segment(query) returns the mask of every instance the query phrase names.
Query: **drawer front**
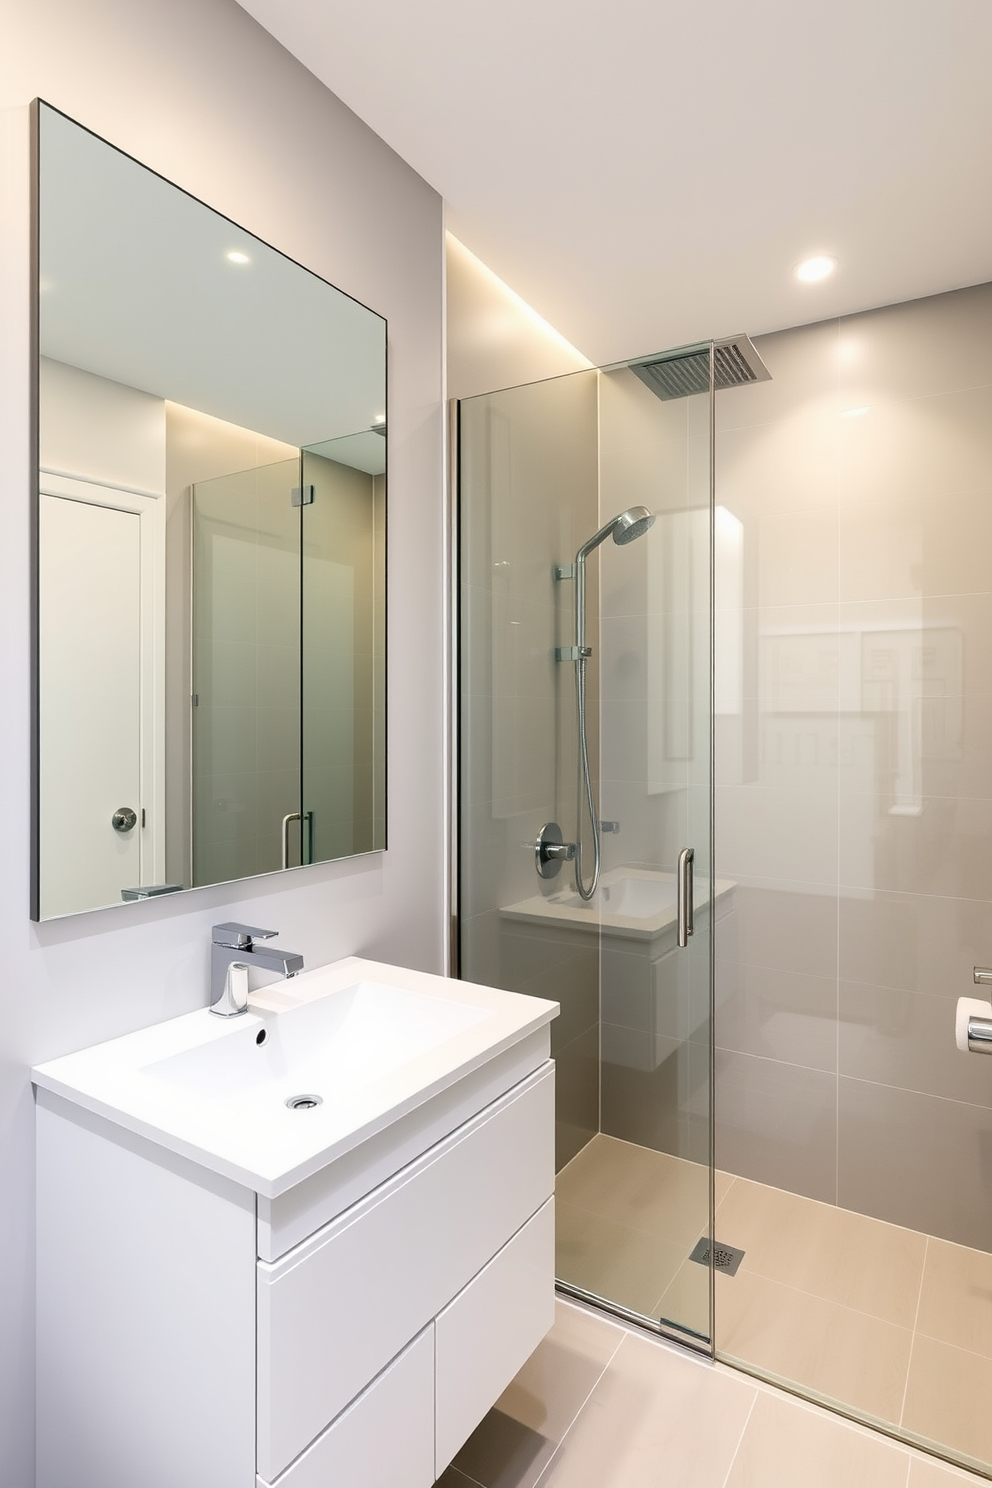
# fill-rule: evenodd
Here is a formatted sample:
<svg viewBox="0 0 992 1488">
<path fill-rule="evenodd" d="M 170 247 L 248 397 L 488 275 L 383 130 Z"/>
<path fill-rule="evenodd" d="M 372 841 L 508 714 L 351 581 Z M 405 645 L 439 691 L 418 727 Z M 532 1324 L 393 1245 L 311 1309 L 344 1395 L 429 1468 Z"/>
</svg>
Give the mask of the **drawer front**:
<svg viewBox="0 0 992 1488">
<path fill-rule="evenodd" d="M 346 1488 L 431 1488 L 434 1483 L 434 1338 L 431 1324 L 276 1481 L 275 1488 L 326 1488 L 332 1484 Z M 262 1477 L 256 1478 L 257 1488 L 270 1488 Z"/>
<path fill-rule="evenodd" d="M 553 1325 L 555 1304 L 554 1202 L 551 1198 L 437 1318 L 435 1326 L 436 1364 L 436 1477 L 440 1477 L 457 1452 Z"/>
<path fill-rule="evenodd" d="M 553 1190 L 554 1068 L 548 1065 L 347 1213 L 276 1263 L 258 1265 L 258 1473 L 271 1482 L 410 1340 L 447 1304 L 544 1202 Z"/>
</svg>

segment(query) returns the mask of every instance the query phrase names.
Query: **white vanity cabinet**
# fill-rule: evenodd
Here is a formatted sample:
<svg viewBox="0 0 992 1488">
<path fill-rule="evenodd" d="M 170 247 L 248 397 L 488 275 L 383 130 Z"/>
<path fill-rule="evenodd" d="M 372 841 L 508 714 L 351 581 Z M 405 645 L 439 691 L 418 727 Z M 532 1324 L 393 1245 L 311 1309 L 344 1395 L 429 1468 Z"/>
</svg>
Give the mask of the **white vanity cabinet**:
<svg viewBox="0 0 992 1488">
<path fill-rule="evenodd" d="M 548 1330 L 554 1306 L 554 1074 L 547 1021 L 281 1193 L 265 1195 L 120 1124 L 36 1079 L 38 1157 L 38 1488 L 429 1488 Z"/>
</svg>

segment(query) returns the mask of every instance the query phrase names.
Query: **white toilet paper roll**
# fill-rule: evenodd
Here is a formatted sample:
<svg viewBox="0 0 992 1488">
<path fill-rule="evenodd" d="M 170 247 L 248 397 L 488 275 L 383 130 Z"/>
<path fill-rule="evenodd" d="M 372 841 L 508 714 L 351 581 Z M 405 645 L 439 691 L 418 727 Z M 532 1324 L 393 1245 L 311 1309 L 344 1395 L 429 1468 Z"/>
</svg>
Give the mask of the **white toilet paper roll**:
<svg viewBox="0 0 992 1488">
<path fill-rule="evenodd" d="M 978 1018 L 992 1023 L 992 1004 L 981 999 L 961 997 L 957 1000 L 955 1024 L 955 1034 L 957 1049 L 968 1053 L 968 1024 L 970 1018 Z"/>
</svg>

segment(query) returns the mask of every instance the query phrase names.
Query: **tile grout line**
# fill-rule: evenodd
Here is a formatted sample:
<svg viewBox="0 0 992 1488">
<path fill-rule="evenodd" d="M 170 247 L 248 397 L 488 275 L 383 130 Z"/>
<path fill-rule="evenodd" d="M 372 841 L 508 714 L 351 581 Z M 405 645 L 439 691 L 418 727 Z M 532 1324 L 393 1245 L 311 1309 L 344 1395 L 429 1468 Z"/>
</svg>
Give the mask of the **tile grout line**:
<svg viewBox="0 0 992 1488">
<path fill-rule="evenodd" d="M 919 1318 L 929 1250 L 930 1238 L 928 1234 L 924 1250 L 923 1265 L 921 1269 L 920 1284 L 912 1331 L 909 1356 L 907 1362 L 906 1377 L 899 1416 L 898 1425 L 902 1428 L 908 1393 L 908 1388 Z"/>
<path fill-rule="evenodd" d="M 566 1428 L 547 1463 L 532 1488 L 539 1488 L 553 1467 L 566 1440 L 584 1411 L 624 1342 L 629 1335 L 627 1328 L 622 1330 L 622 1335 L 615 1348 Z"/>
<path fill-rule="evenodd" d="M 757 1386 L 754 1386 L 754 1395 L 741 1430 L 734 1452 L 722 1481 L 721 1488 L 726 1488 L 741 1450 L 752 1416 L 756 1407 L 760 1392 Z"/>
</svg>

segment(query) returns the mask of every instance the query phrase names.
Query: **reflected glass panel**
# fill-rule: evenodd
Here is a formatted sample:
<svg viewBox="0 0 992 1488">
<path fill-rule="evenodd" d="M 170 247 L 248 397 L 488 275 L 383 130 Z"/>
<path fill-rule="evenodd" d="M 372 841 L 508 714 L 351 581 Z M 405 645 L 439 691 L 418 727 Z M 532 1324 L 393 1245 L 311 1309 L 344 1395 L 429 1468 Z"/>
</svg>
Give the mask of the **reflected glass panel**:
<svg viewBox="0 0 992 1488">
<path fill-rule="evenodd" d="M 32 914 L 40 919 L 381 848 L 385 845 L 385 617 L 386 323 L 380 316 L 45 104 L 37 109 L 38 147 L 38 792 Z"/>
</svg>

